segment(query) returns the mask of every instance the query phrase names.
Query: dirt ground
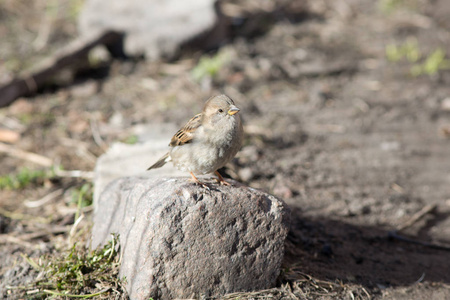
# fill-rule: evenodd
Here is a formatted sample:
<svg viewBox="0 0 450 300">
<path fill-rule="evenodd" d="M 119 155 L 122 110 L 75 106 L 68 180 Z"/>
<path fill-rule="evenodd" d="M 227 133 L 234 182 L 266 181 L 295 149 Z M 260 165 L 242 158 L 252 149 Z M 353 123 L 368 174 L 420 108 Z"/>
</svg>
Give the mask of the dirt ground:
<svg viewBox="0 0 450 300">
<path fill-rule="evenodd" d="M 231 96 L 242 110 L 247 138 L 241 151 L 224 173 L 253 187 L 267 191 L 285 200 L 292 209 L 292 225 L 287 241 L 283 271 L 276 289 L 239 296 L 243 298 L 306 299 L 450 299 L 450 17 L 450 2 L 443 0 L 379 0 L 261 1 L 224 1 L 224 13 L 233 18 L 229 43 L 212 53 L 182 53 L 179 59 L 170 62 L 112 61 L 104 74 L 85 74 L 73 84 L 58 86 L 59 80 L 37 96 L 20 99 L 0 111 L 0 127 L 20 135 L 5 145 L 16 152 L 20 150 L 41 155 L 37 162 L 1 151 L 0 155 L 1 175 L 16 174 L 21 170 L 49 170 L 45 157 L 67 170 L 87 170 L 86 179 L 68 172 L 51 179 L 36 179 L 25 187 L 0 190 L 0 296 L 6 299 L 39 298 L 29 287 L 38 274 L 24 258 L 24 254 L 38 262 L 41 256 L 62 254 L 75 241 L 87 241 L 92 209 L 88 206 L 81 211 L 85 217 L 73 228 L 78 209 L 73 196 L 89 179 L 97 158 L 114 142 L 133 140 L 140 123 L 174 122 L 181 125 L 201 109 L 204 100 L 214 93 L 223 92 Z M 76 36 L 76 16 L 82 1 L 62 0 L 55 7 L 42 0 L 0 1 L 0 79 L 3 83 L 29 68 Z M 217 73 L 199 80 L 193 79 L 192 72 L 202 55 L 209 57 L 227 57 Z"/>
</svg>

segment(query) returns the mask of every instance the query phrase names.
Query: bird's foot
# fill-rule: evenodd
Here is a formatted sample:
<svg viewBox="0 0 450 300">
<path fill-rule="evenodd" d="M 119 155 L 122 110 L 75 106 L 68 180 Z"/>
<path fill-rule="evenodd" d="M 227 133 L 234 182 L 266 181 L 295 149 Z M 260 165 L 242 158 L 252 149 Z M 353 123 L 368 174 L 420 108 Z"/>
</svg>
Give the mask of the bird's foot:
<svg viewBox="0 0 450 300">
<path fill-rule="evenodd" d="M 192 175 L 191 181 L 196 184 L 197 184 L 203 187 L 209 191 L 210 189 L 206 184 L 198 180 L 195 175 L 191 172 L 190 171 L 191 177 Z"/>
<path fill-rule="evenodd" d="M 218 171 L 215 171 L 215 173 L 218 177 L 219 178 L 215 180 L 221 185 L 228 186 L 232 186 L 232 184 L 227 182 L 228 181 L 225 181 L 223 177 L 222 177 Z"/>
</svg>

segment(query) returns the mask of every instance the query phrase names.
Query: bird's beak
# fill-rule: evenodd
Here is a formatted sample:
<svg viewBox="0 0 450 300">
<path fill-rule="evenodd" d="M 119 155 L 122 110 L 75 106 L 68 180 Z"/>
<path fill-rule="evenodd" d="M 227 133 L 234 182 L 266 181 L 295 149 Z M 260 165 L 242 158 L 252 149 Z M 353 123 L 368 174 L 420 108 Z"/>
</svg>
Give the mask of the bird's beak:
<svg viewBox="0 0 450 300">
<path fill-rule="evenodd" d="M 230 109 L 228 110 L 228 114 L 231 115 L 233 115 L 239 112 L 240 110 L 240 109 L 233 105 L 232 105 Z"/>
</svg>

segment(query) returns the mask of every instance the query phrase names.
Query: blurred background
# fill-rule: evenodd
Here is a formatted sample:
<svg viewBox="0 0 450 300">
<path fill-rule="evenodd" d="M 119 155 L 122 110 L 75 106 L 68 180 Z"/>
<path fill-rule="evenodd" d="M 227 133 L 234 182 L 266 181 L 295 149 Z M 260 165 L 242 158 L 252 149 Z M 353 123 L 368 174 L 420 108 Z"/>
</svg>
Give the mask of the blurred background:
<svg viewBox="0 0 450 300">
<path fill-rule="evenodd" d="M 98 157 L 116 142 L 137 145 L 148 142 L 148 132 L 164 123 L 182 126 L 193 115 L 200 111 L 206 99 L 217 93 L 228 94 L 239 105 L 245 124 L 246 138 L 242 150 L 223 172 L 227 176 L 270 193 L 286 201 L 292 210 L 292 226 L 286 246 L 286 256 L 278 287 L 257 295 L 279 299 L 450 299 L 450 17 L 450 2 L 443 0 L 318 0 L 171 1 L 163 5 L 149 1 L 131 1 L 126 10 L 120 2 L 77 0 L 0 0 L 0 92 L 0 230 L 0 297 L 15 299 L 26 297 L 48 297 L 41 287 L 60 293 L 91 294 L 108 289 L 95 298 L 124 298 L 122 286 L 114 278 L 118 269 L 102 270 L 112 276 L 94 284 L 68 285 L 48 279 L 53 274 L 49 264 L 63 266 L 76 240 L 79 247 L 87 244 L 91 223 L 94 168 Z M 120 33 L 104 41 L 96 38 L 107 32 Z M 150 157 L 140 168 L 145 170 L 157 157 Z"/>
</svg>

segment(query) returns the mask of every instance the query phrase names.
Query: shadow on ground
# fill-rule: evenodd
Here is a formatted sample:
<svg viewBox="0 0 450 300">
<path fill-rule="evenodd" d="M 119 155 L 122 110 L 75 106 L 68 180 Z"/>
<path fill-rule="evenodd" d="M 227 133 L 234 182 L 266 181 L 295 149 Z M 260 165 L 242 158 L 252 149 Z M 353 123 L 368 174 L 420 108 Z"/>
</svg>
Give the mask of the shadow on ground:
<svg viewBox="0 0 450 300">
<path fill-rule="evenodd" d="M 293 208 L 291 216 L 291 229 L 288 235 L 286 246 L 285 266 L 290 266 L 288 272 L 295 273 L 297 271 L 308 274 L 322 280 L 337 281 L 360 284 L 369 289 L 402 286 L 408 286 L 421 281 L 450 283 L 450 274 L 449 269 L 450 251 L 442 249 L 435 249 L 425 246 L 390 238 L 388 230 L 370 226 L 357 226 L 337 221 L 326 219 L 311 219 L 304 217 L 299 209 Z"/>
</svg>

